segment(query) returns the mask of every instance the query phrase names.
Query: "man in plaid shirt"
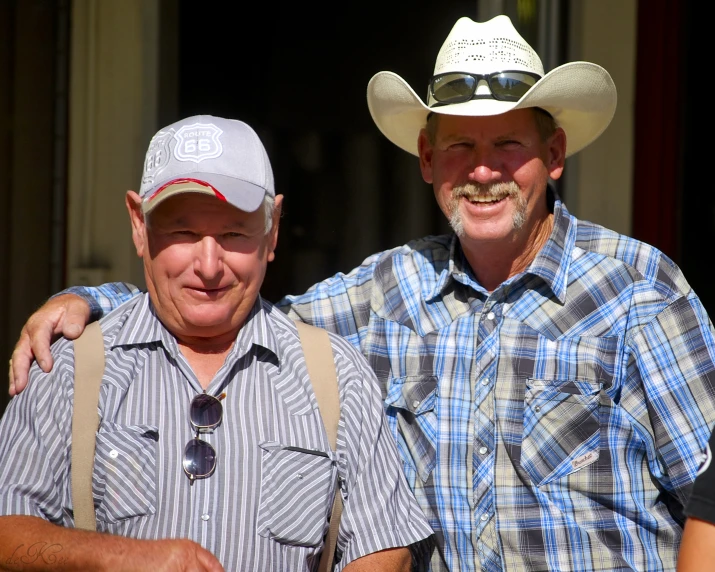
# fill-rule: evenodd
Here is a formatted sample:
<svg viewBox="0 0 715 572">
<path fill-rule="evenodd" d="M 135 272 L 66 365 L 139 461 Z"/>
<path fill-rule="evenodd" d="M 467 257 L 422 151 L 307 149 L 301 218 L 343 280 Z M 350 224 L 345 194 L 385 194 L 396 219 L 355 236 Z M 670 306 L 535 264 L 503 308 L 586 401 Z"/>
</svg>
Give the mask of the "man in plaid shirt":
<svg viewBox="0 0 715 572">
<path fill-rule="evenodd" d="M 403 79 L 391 72 L 376 73 L 368 85 L 368 106 L 378 128 L 391 142 L 419 157 L 421 171 L 454 231 L 451 235 L 424 238 L 369 257 L 357 268 L 314 285 L 303 295 L 286 297 L 277 304 L 291 316 L 341 334 L 365 354 L 382 386 L 386 410 L 407 478 L 438 539 L 431 570 L 674 571 L 682 532 L 683 511 L 715 418 L 715 331 L 702 305 L 677 266 L 656 248 L 572 216 L 548 182 L 560 178 L 566 158 L 587 146 L 606 129 L 616 110 L 616 89 L 607 71 L 589 62 L 569 62 L 545 74 L 539 57 L 503 15 L 484 23 L 458 19 L 439 52 L 425 105 Z M 55 297 L 30 319 L 15 349 L 11 393 L 22 390 L 33 354 L 45 369 L 51 367 L 48 346 L 52 332 L 76 336 L 86 318 L 94 319 L 138 292 L 129 284 L 112 284 L 94 288 L 72 288 L 73 295 Z"/>
</svg>

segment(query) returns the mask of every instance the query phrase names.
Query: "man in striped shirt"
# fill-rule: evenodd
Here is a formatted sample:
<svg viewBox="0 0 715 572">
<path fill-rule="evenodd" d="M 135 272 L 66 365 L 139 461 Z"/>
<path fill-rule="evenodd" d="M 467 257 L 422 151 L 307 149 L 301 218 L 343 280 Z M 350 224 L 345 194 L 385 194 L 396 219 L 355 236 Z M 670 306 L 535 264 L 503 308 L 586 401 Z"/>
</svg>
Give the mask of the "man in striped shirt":
<svg viewBox="0 0 715 572">
<path fill-rule="evenodd" d="M 92 482 L 98 533 L 74 529 L 70 466 L 74 371 L 74 344 L 63 339 L 52 347 L 55 366 L 49 375 L 34 367 L 29 390 L 9 403 L 0 427 L 0 521 L 0 570 L 220 571 L 307 571 L 318 569 L 335 494 L 342 495 L 344 507 L 338 530 L 335 571 L 409 571 L 412 567 L 411 544 L 416 557 L 427 556 L 432 532 L 405 480 L 395 443 L 387 429 L 378 382 L 364 357 L 343 338 L 329 333 L 336 370 L 340 408 L 336 450 L 332 450 L 316 401 L 295 323 L 258 296 L 268 263 L 274 259 L 282 197 L 275 194 L 270 162 L 256 134 L 246 123 L 210 116 L 186 118 L 156 133 L 148 149 L 140 193 L 129 191 L 125 197 L 137 253 L 143 260 L 148 290 L 101 319 L 107 361 L 99 397 L 99 424 Z"/>
<path fill-rule="evenodd" d="M 424 238 L 369 257 L 359 267 L 316 284 L 303 295 L 287 297 L 277 304 L 291 316 L 344 336 L 367 357 L 381 384 L 388 421 L 396 439 L 407 479 L 437 536 L 431 570 L 540 571 L 674 571 L 682 530 L 683 510 L 715 418 L 715 331 L 702 305 L 677 266 L 656 248 L 572 216 L 548 182 L 561 176 L 566 158 L 592 143 L 608 127 L 616 108 L 616 89 L 605 69 L 587 62 L 569 62 L 545 74 L 539 57 L 503 15 L 484 23 L 458 19 L 439 52 L 425 105 L 400 76 L 390 72 L 378 72 L 368 84 L 368 107 L 377 126 L 390 141 L 419 158 L 421 171 L 454 231 L 451 235 Z M 13 380 L 22 387 L 34 351 L 47 369 L 52 366 L 47 349 L 52 332 L 76 335 L 80 324 L 138 293 L 130 284 L 71 290 L 80 295 L 55 298 L 28 322 L 14 353 Z"/>
</svg>

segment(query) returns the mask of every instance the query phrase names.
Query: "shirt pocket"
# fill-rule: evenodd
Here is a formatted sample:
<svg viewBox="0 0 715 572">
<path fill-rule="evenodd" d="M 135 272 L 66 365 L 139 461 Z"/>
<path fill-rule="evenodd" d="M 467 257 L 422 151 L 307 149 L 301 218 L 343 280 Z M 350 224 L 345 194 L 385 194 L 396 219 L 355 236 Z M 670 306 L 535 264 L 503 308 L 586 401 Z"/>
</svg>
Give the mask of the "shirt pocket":
<svg viewBox="0 0 715 572">
<path fill-rule="evenodd" d="M 158 432 L 157 426 L 143 425 L 125 426 L 112 423 L 104 423 L 97 434 L 94 467 L 93 490 L 97 521 L 109 523 L 118 523 L 127 519 L 154 514 L 156 510 L 156 463 Z"/>
<path fill-rule="evenodd" d="M 295 450 L 274 442 L 264 442 L 259 445 L 265 450 L 262 465 L 260 498 L 257 517 L 257 530 L 258 534 L 284 544 L 304 546 L 316 546 L 321 543 L 327 530 L 329 511 L 333 505 L 337 475 L 337 468 L 330 455 L 319 451 Z"/>
<path fill-rule="evenodd" d="M 540 486 L 564 477 L 598 461 L 600 454 L 600 429 L 599 406 L 602 383 L 587 381 L 528 379 L 525 400 L 523 437 L 521 455 L 521 466 L 529 475 L 535 485 Z"/>
<path fill-rule="evenodd" d="M 391 380 L 385 403 L 387 407 L 387 415 L 395 418 L 398 429 L 397 445 L 404 464 L 408 467 L 406 471 L 409 481 L 409 471 L 415 472 L 423 482 L 427 481 L 436 464 L 437 417 L 435 410 L 438 380 L 434 375 L 418 375 L 395 378 Z"/>
</svg>

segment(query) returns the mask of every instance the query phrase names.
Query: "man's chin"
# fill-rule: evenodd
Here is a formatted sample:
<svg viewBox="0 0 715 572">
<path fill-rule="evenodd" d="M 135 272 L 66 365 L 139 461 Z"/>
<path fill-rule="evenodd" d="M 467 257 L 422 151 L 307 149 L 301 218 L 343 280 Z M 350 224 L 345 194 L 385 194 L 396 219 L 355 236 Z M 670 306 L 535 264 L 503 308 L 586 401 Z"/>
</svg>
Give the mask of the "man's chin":
<svg viewBox="0 0 715 572">
<path fill-rule="evenodd" d="M 203 321 L 199 323 L 185 323 L 180 325 L 177 331 L 172 332 L 179 340 L 188 345 L 196 345 L 200 346 L 205 344 L 209 345 L 230 343 L 234 341 L 240 328 L 231 324 L 227 319 L 219 323 L 215 323 L 207 321 Z"/>
<path fill-rule="evenodd" d="M 230 324 L 235 323 L 238 310 L 235 308 L 216 308 L 217 304 L 215 303 L 196 304 L 192 304 L 188 307 L 181 308 L 179 314 L 181 318 L 182 327 L 187 333 L 192 332 L 196 335 L 215 335 L 214 332 L 219 333 L 224 332 L 231 328 Z"/>
<path fill-rule="evenodd" d="M 456 235 L 462 240 L 473 242 L 493 243 L 503 241 L 511 241 L 515 235 L 516 229 L 511 218 L 500 220 L 488 220 L 484 221 L 472 220 L 466 217 L 460 217 L 451 219 L 450 224 Z"/>
</svg>

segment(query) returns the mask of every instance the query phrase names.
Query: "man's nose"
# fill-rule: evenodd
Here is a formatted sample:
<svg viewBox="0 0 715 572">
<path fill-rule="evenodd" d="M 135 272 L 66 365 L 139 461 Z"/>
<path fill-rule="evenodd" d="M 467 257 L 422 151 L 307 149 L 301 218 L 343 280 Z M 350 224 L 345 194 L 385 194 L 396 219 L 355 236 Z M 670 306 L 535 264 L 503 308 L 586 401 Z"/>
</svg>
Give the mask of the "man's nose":
<svg viewBox="0 0 715 572">
<path fill-rule="evenodd" d="M 197 244 L 197 249 L 195 261 L 195 269 L 198 275 L 207 280 L 213 279 L 222 272 L 223 264 L 223 249 L 213 236 L 205 236 Z"/>
<path fill-rule="evenodd" d="M 489 184 L 501 180 L 502 174 L 493 153 L 483 150 L 475 149 L 473 153 L 468 180 L 483 184 Z"/>
</svg>

